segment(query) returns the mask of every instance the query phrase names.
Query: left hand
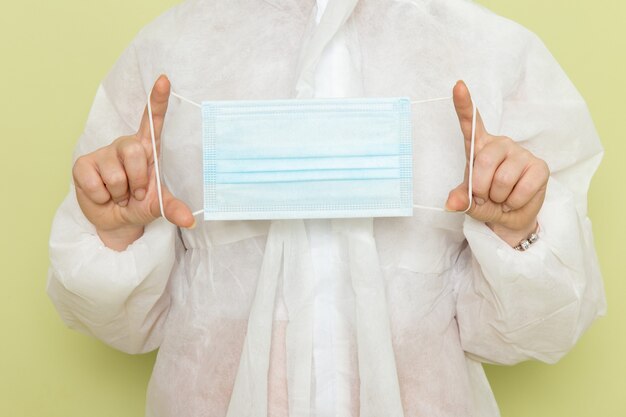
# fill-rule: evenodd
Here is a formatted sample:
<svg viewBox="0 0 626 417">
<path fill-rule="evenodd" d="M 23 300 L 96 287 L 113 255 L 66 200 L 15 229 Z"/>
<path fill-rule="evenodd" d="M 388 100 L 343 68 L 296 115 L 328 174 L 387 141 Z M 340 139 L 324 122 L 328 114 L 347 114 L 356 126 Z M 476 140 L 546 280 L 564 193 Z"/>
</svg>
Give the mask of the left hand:
<svg viewBox="0 0 626 417">
<path fill-rule="evenodd" d="M 473 202 L 467 214 L 477 220 L 482 221 L 511 246 L 515 246 L 537 229 L 537 215 L 544 202 L 547 184 L 550 173 L 548 166 L 545 162 L 508 137 L 491 135 L 486 130 L 479 113 L 477 111 L 473 176 Z M 464 139 L 467 163 L 469 164 L 473 107 L 469 90 L 463 82 L 459 81 L 453 89 L 454 102 Z M 452 211 L 464 211 L 468 206 L 468 165 L 466 165 L 464 182 L 449 193 L 446 208 Z"/>
</svg>

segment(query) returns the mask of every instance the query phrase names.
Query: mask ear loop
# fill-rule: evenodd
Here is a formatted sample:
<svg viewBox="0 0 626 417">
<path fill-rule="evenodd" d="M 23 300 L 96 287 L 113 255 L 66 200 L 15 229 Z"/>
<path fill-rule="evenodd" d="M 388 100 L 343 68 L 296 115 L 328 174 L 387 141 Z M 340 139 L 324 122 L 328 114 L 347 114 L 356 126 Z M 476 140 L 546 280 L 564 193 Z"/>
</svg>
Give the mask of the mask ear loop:
<svg viewBox="0 0 626 417">
<path fill-rule="evenodd" d="M 154 166 L 155 170 L 155 177 L 157 189 L 157 193 L 159 202 L 159 207 L 161 216 L 167 220 L 164 212 L 164 208 L 162 190 L 161 178 L 159 166 L 159 157 L 156 145 L 154 124 L 151 103 L 152 90 L 151 90 L 148 98 L 147 107 L 148 111 L 151 140 L 153 155 Z"/>
<path fill-rule="evenodd" d="M 474 164 L 475 144 L 475 140 L 477 117 L 477 107 L 472 99 L 472 129 L 471 134 L 470 149 L 468 173 L 468 207 L 462 213 L 467 213 L 471 209 L 473 201 L 473 168 Z"/>
<path fill-rule="evenodd" d="M 473 180 L 473 171 L 475 147 L 476 122 L 477 114 L 477 107 L 472 99 L 472 126 L 470 144 L 469 166 L 468 171 L 468 200 L 469 202 L 468 207 L 461 213 L 466 213 L 471 209 L 473 201 L 473 188 L 472 184 Z M 447 97 L 443 97 L 416 101 L 411 101 L 411 104 L 419 104 L 453 99 L 452 95 Z M 414 204 L 413 208 L 435 211 L 446 212 L 450 212 L 446 208 L 418 205 Z"/>
<path fill-rule="evenodd" d="M 162 182 L 160 172 L 159 161 L 156 144 L 154 124 L 151 103 L 152 89 L 149 96 L 147 105 L 149 121 L 151 140 L 153 154 L 157 192 L 159 203 L 160 214 L 167 220 L 164 212 L 164 208 L 162 188 Z M 186 102 L 199 108 L 203 107 L 200 104 L 184 97 L 170 90 L 170 95 L 176 97 L 182 101 Z M 199 214 L 203 213 L 203 209 L 191 213 L 194 217 Z"/>
</svg>

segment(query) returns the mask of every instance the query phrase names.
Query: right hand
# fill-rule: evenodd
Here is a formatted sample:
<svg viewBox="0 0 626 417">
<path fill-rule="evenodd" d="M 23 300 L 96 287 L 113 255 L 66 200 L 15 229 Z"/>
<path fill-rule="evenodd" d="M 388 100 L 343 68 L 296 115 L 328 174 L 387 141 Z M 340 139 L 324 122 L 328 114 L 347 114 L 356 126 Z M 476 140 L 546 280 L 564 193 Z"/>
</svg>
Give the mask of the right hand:
<svg viewBox="0 0 626 417">
<path fill-rule="evenodd" d="M 145 226 L 160 216 L 150 130 L 147 105 L 138 131 L 135 135 L 120 137 L 107 146 L 80 157 L 74 164 L 73 175 L 78 203 L 86 217 L 95 227 L 100 237 L 107 246 L 117 250 L 123 250 L 142 235 Z M 170 94 L 170 83 L 166 76 L 162 75 L 155 82 L 150 99 L 152 110 L 157 151 L 160 152 L 160 139 Z M 180 227 L 191 228 L 195 225 L 195 219 L 186 204 L 175 198 L 163 185 L 162 189 L 164 214 L 170 222 Z"/>
</svg>

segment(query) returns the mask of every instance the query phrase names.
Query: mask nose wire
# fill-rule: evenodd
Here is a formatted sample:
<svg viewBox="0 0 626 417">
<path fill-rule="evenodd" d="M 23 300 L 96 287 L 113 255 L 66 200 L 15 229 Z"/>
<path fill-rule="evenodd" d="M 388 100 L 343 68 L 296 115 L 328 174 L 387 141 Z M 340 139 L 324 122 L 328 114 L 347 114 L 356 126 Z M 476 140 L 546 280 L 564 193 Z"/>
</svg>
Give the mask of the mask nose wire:
<svg viewBox="0 0 626 417">
<path fill-rule="evenodd" d="M 477 107 L 472 99 L 472 125 L 470 145 L 470 154 L 468 160 L 469 164 L 468 171 L 468 207 L 461 213 L 466 213 L 471 209 L 473 201 L 473 171 L 475 147 L 476 120 L 477 114 Z M 156 143 L 154 129 L 154 125 L 150 99 L 152 94 L 151 90 L 147 105 L 148 111 L 152 146 L 154 158 L 155 172 L 159 205 L 161 215 L 165 218 L 163 203 L 162 189 L 160 171 L 156 148 Z M 454 98 L 451 96 L 442 97 L 420 100 L 411 101 L 411 105 L 450 100 Z M 199 108 L 202 108 L 202 105 L 171 90 L 170 95 Z M 444 208 L 418 205 L 413 204 L 414 208 L 443 212 L 448 211 Z M 205 209 L 201 209 L 192 213 L 193 217 L 203 213 Z"/>
</svg>

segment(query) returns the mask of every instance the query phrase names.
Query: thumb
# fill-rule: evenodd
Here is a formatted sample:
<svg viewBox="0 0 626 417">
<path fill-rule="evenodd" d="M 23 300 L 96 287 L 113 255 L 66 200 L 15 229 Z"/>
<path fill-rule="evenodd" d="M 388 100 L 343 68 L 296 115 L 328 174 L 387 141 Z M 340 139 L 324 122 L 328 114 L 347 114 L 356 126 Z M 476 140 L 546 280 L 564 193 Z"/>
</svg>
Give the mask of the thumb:
<svg viewBox="0 0 626 417">
<path fill-rule="evenodd" d="M 452 190 L 450 192 L 447 200 L 445 206 L 445 210 L 456 212 L 465 211 L 468 207 L 470 203 L 469 198 L 468 189 L 468 185 L 466 181 L 464 182 Z M 471 205 L 474 205 L 473 201 Z"/>
<path fill-rule="evenodd" d="M 469 153 L 469 143 L 471 140 L 473 117 L 474 105 L 468 88 L 463 81 L 458 81 L 453 89 L 453 99 L 455 108 L 460 125 L 461 130 L 466 143 L 466 149 Z M 476 115 L 476 142 L 485 135 L 486 130 L 479 112 L 477 110 Z"/>
<path fill-rule="evenodd" d="M 174 197 L 168 189 L 164 185 L 162 189 L 163 199 L 163 206 L 164 214 L 167 220 L 179 227 L 185 228 L 189 229 L 195 227 L 195 219 L 189 207 L 182 201 Z M 157 206 L 157 212 L 159 209 Z"/>
<path fill-rule="evenodd" d="M 150 105 L 150 110 L 146 104 L 137 136 L 144 144 L 149 145 L 149 154 L 152 155 L 151 140 L 151 136 L 150 116 L 149 114 L 151 109 L 155 140 L 159 149 L 161 133 L 168 105 L 171 87 L 170 81 L 165 75 L 161 75 L 155 82 L 148 98 Z"/>
</svg>

